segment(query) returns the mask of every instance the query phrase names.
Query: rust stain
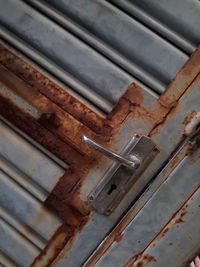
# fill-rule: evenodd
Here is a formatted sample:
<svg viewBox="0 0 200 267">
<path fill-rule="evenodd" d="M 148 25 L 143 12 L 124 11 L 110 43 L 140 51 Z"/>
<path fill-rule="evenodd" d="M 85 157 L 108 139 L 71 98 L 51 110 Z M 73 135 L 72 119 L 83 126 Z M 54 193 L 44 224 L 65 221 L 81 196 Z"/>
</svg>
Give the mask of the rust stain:
<svg viewBox="0 0 200 267">
<path fill-rule="evenodd" d="M 197 112 L 194 110 L 192 110 L 188 116 L 184 119 L 183 123 L 182 123 L 184 127 L 189 123 L 196 114 Z"/>
<path fill-rule="evenodd" d="M 115 237 L 114 241 L 119 242 L 121 242 L 123 238 L 123 233 L 120 231 L 116 232 L 115 233 Z"/>
<path fill-rule="evenodd" d="M 1 80 L 9 89 L 13 91 L 34 107 L 39 111 L 41 115 L 38 122 L 48 129 L 53 133 L 57 135 L 66 142 L 75 147 L 76 150 L 79 150 L 82 154 L 86 154 L 95 157 L 94 153 L 97 154 L 80 140 L 80 132 L 84 133 L 90 137 L 95 138 L 93 132 L 88 128 L 72 117 L 46 98 L 46 97 L 42 95 L 38 92 L 33 90 L 34 89 L 4 67 L 0 65 Z"/>
<path fill-rule="evenodd" d="M 22 56 L 16 55 L 11 51 L 2 43 L 0 43 L 0 63 L 3 65 L 16 75 L 22 79 L 33 88 L 37 88 L 37 90 L 48 98 L 54 103 L 70 114 L 75 118 L 84 124 L 93 131 L 101 133 L 102 127 L 105 118 L 94 111 L 85 104 L 72 95 L 68 88 L 60 86 L 51 80 L 40 71 L 37 70 L 34 66 L 29 64 Z"/>
<path fill-rule="evenodd" d="M 125 264 L 124 263 L 123 267 L 144 267 L 148 265 L 148 263 L 152 262 L 156 262 L 155 256 L 154 258 L 152 255 L 140 253 L 136 255 L 132 258 Z"/>
<path fill-rule="evenodd" d="M 108 241 L 109 239 L 109 246 L 107 242 L 103 242 L 101 246 L 99 247 L 98 252 L 99 253 L 94 253 L 93 257 L 89 258 L 87 262 L 84 265 L 84 267 L 89 267 L 94 266 L 94 264 L 98 261 L 100 254 L 101 256 L 107 253 L 111 247 L 111 246 L 114 242 L 118 242 L 117 243 L 122 241 L 124 235 L 123 234 L 121 229 L 120 228 L 116 230 L 118 231 L 113 231 L 107 238 Z"/>
<path fill-rule="evenodd" d="M 184 94 L 188 87 L 193 81 L 196 77 L 200 71 L 200 48 L 199 46 L 190 58 L 183 67 L 177 74 L 168 87 L 166 91 L 162 94 L 160 98 L 160 102 L 166 107 L 170 107 L 174 106 L 178 99 Z"/>
<path fill-rule="evenodd" d="M 143 264 L 144 264 L 143 260 L 147 250 L 148 250 L 149 247 L 154 247 L 158 244 L 161 239 L 165 237 L 170 230 L 174 227 L 178 226 L 184 222 L 183 218 L 185 217 L 187 213 L 188 201 L 192 200 L 193 197 L 196 192 L 200 189 L 200 185 L 197 185 L 196 189 L 192 192 L 192 193 L 183 204 L 178 211 L 175 212 L 170 219 L 162 229 L 157 235 L 143 251 L 135 255 L 127 261 L 128 262 L 123 265 L 125 267 L 131 266 L 130 267 L 142 266 L 146 266 L 148 264 L 142 265 Z M 170 246 L 174 244 L 170 242 L 169 244 Z M 142 262 L 141 260 L 142 257 Z"/>
<path fill-rule="evenodd" d="M 131 84 L 109 115 L 105 118 L 94 111 L 70 93 L 68 89 L 61 86 L 52 81 L 44 74 L 24 60 L 23 58 L 13 53 L 2 43 L 0 43 L 0 67 L 1 80 L 14 92 L 36 108 L 40 113 L 40 118 L 35 118 L 7 98 L 0 96 L 0 113 L 7 119 L 54 154 L 70 165 L 69 168 L 61 178 L 52 191 L 45 202 L 45 204 L 48 208 L 52 209 L 62 217 L 64 221 L 63 231 L 66 235 L 61 234 L 60 237 L 62 241 L 58 241 L 64 245 L 72 240 L 76 234 L 80 232 L 89 219 L 90 211 L 88 204 L 80 199 L 80 191 L 83 182 L 88 173 L 102 161 L 101 155 L 93 152 L 80 141 L 80 134 L 86 134 L 93 139 L 107 147 L 112 146 L 116 135 L 123 126 L 125 122 L 131 118 L 139 118 L 152 129 L 150 136 L 159 132 L 162 126 L 168 118 L 175 116 L 178 110 L 177 103 L 179 97 L 185 92 L 188 82 L 183 84 L 185 89 L 177 91 L 174 95 L 172 83 L 165 94 L 150 108 L 145 107 L 141 88 L 135 84 Z M 108 237 L 108 243 L 100 247 L 100 253 L 104 253 L 109 249 L 111 242 L 120 242 L 123 237 L 122 230 L 124 227 L 123 223 Z M 190 72 L 185 73 L 186 76 L 190 74 L 190 84 L 199 69 L 193 56 L 192 61 L 188 61 L 188 64 L 194 64 L 194 69 Z M 143 262 L 156 261 L 153 257 L 149 255 L 141 255 Z M 48 244 L 49 247 L 55 247 L 54 239 L 60 234 L 57 233 Z M 35 260 L 38 261 L 44 259 L 45 251 Z M 175 82 L 180 79 L 179 76 L 184 75 L 184 70 L 175 78 Z M 37 217 L 36 223 L 40 221 L 40 216 Z M 100 254 L 94 256 L 97 260 Z M 197 59 L 200 54 L 197 50 Z M 54 254 L 58 254 L 59 248 Z M 141 264 L 141 258 L 138 264 Z"/>
<path fill-rule="evenodd" d="M 37 257 L 36 257 L 34 261 L 31 265 L 33 267 L 37 267 L 46 266 L 44 267 L 52 266 L 52 264 L 55 259 L 60 252 L 73 235 L 74 234 L 74 230 L 70 227 L 66 225 L 62 225 L 64 226 L 59 227 L 59 229 L 55 232 L 45 248 L 43 250 L 41 254 Z"/>
</svg>

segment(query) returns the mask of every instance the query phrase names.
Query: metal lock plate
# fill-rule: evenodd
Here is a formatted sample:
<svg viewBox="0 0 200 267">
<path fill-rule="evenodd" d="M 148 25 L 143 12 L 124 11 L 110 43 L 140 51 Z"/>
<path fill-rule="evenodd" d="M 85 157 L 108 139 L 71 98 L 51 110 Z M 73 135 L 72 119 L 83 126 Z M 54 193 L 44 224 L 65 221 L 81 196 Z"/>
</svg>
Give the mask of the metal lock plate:
<svg viewBox="0 0 200 267">
<path fill-rule="evenodd" d="M 115 161 L 88 197 L 92 207 L 99 213 L 103 214 L 108 215 L 115 209 L 122 199 L 132 186 L 140 174 L 142 173 L 152 160 L 158 150 L 157 150 L 155 145 L 151 139 L 145 136 L 135 135 L 126 147 L 121 151 L 120 155 L 116 153 L 106 149 L 97 144 L 83 135 L 82 140 L 86 142 L 86 143 L 106 156 L 113 159 Z"/>
</svg>

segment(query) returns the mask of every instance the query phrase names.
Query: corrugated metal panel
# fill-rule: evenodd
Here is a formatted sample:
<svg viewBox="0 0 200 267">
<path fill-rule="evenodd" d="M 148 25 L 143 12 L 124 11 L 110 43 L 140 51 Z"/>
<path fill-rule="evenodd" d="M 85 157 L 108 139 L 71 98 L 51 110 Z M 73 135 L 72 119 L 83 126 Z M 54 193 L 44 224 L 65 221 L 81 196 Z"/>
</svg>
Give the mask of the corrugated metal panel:
<svg viewBox="0 0 200 267">
<path fill-rule="evenodd" d="M 154 12 L 149 8 L 139 7 L 139 1 L 132 3 L 128 1 L 103 1 L 79 0 L 71 2 L 67 0 L 63 1 L 7 0 L 1 0 L 2 12 L 0 12 L 0 19 L 2 26 L 2 37 L 16 47 L 65 83 L 105 112 L 109 112 L 113 106 L 131 82 L 135 81 L 146 89 L 150 88 L 159 94 L 163 92 L 176 73 L 183 65 L 195 48 L 196 44 L 200 41 L 197 33 L 193 35 L 179 29 L 182 22 L 190 29 L 192 24 L 197 25 L 197 17 L 200 12 L 199 4 L 195 3 L 195 8 L 191 8 L 189 1 L 184 1 L 183 8 L 179 0 L 174 10 L 172 3 L 164 3 L 154 7 Z M 167 24 L 165 17 L 170 13 L 179 14 L 178 7 L 186 13 L 186 8 L 190 8 L 190 22 L 182 16 Z M 159 12 L 166 12 L 165 16 L 160 19 Z"/>
<path fill-rule="evenodd" d="M 2 37 L 14 47 L 51 73 L 105 112 L 109 112 L 130 83 L 134 80 L 144 88 L 142 89 L 134 85 L 130 86 L 113 111 L 108 117 L 99 116 L 70 95 L 67 88 L 59 87 L 31 66 L 21 60 L 19 55 L 15 56 L 1 48 L 2 100 L 0 113 L 70 165 L 62 180 L 58 179 L 64 172 L 67 166 L 7 122 L 2 122 L 1 126 L 4 140 L 12 145 L 1 144 L 5 155 L 1 158 L 2 208 L 2 226 L 3 234 L 7 241 L 6 247 L 1 243 L 2 264 L 10 266 L 17 264 L 27 266 L 40 253 L 34 266 L 50 264 L 63 249 L 63 259 L 58 259 L 58 266 L 71 266 L 80 265 L 86 260 L 97 245 L 109 232 L 144 188 L 160 167 L 169 157 L 183 137 L 182 125 L 191 107 L 196 110 L 199 106 L 197 88 L 193 88 L 193 95 L 184 97 L 180 105 L 178 101 L 197 74 L 199 57 L 192 59 L 190 67 L 183 69 L 179 76 L 169 88 L 169 92 L 158 99 L 158 95 L 164 91 L 166 86 L 194 50 L 195 44 L 187 36 L 179 34 L 175 28 L 168 26 L 149 11 L 131 14 L 133 8 L 141 9 L 136 5 L 130 4 L 132 9 L 126 9 L 127 1 L 68 1 L 0 0 L 1 6 L 0 15 Z M 147 134 L 153 135 L 161 150 L 156 162 L 137 182 L 121 203 L 120 207 L 108 219 L 88 209 L 86 201 L 88 194 L 109 166 L 109 161 L 102 161 L 80 142 L 80 133 L 86 133 L 95 138 L 100 134 L 111 148 L 120 150 L 138 129 Z M 68 237 L 62 233 L 56 234 L 52 240 L 48 242 L 54 232 L 63 222 L 45 208 L 42 203 L 48 197 L 46 203 L 57 211 L 64 220 Z M 174 118 L 162 129 L 168 114 Z M 171 108 L 175 101 L 178 108 L 174 112 Z M 31 168 L 28 163 L 35 163 L 35 168 Z M 167 138 L 173 129 L 173 138 Z M 19 259 L 23 250 L 25 255 Z M 93 238 L 88 243 L 88 236 Z M 10 249 L 16 246 L 18 250 Z M 151 24 L 147 25 L 150 17 Z M 47 243 L 49 247 L 44 250 Z M 198 7 L 194 10 L 198 13 Z M 163 144 L 163 140 L 169 140 Z"/>
<path fill-rule="evenodd" d="M 12 264 L 22 266 L 28 266 L 40 253 L 45 247 L 51 237 L 62 223 L 58 217 L 44 207 L 43 203 L 48 195 L 64 172 L 67 166 L 62 163 L 49 153 L 43 149 L 39 149 L 40 146 L 3 119 L 1 117 L 0 124 L 0 206 L 0 217 L 1 221 L 0 234 L 1 238 L 0 243 L 0 250 L 2 255 L 0 262 L 6 266 L 12 266 Z"/>
<path fill-rule="evenodd" d="M 199 237 L 200 226 L 199 222 L 200 218 L 200 214 L 199 210 L 200 204 L 200 187 L 199 183 L 200 171 L 199 159 L 200 153 L 200 148 L 188 157 L 188 152 L 189 146 L 184 145 L 159 174 L 148 190 L 131 209 L 133 217 L 127 227 L 123 228 L 123 222 L 128 218 L 128 214 L 107 239 L 105 243 L 115 235 L 115 239 L 106 247 L 102 243 L 95 253 L 97 257 L 98 253 L 103 256 L 97 263 L 91 261 L 84 265 L 86 267 L 97 266 L 101 267 L 108 266 L 118 267 L 122 266 L 126 267 L 149 266 L 186 266 L 187 261 L 192 258 L 199 252 L 200 246 L 200 235 Z"/>
</svg>

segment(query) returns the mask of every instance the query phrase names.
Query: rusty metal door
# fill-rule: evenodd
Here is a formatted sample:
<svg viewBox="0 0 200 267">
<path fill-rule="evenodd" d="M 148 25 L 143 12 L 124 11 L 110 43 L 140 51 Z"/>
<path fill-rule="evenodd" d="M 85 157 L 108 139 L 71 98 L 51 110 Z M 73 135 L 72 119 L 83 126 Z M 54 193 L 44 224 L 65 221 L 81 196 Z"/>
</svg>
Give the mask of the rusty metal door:
<svg viewBox="0 0 200 267">
<path fill-rule="evenodd" d="M 199 226 L 199 182 L 200 178 L 199 149 L 200 94 L 199 86 L 200 52 L 196 47 L 199 41 L 196 35 L 197 31 L 192 31 L 190 23 L 184 22 L 183 17 L 174 19 L 179 6 L 174 9 L 170 0 L 167 10 L 163 8 L 162 3 L 157 7 L 163 16 L 158 15 L 154 4 L 150 7 L 137 0 L 133 5 L 130 1 L 86 1 L 73 3 L 52 1 L 25 1 L 1 0 L 3 8 L 0 14 L 2 42 L 0 44 L 0 110 L 1 224 L 0 261 L 3 266 L 92 266 L 185 266 L 200 251 Z M 189 6 L 195 23 L 200 8 L 199 3 L 194 2 L 195 9 L 185 0 L 182 12 Z M 181 23 L 187 26 L 189 33 L 177 27 Z M 171 16 L 171 24 L 166 20 L 166 16 Z M 88 9 L 81 9 L 85 4 Z M 88 10 L 93 11 L 88 17 Z"/>
</svg>

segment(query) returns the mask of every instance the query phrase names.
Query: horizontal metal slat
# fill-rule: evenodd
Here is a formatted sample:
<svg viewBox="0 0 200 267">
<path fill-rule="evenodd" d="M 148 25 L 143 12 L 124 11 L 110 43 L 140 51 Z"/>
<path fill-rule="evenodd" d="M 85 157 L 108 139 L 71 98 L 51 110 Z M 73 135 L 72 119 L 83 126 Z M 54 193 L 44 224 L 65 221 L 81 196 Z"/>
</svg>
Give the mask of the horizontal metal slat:
<svg viewBox="0 0 200 267">
<path fill-rule="evenodd" d="M 0 218 L 0 237 L 1 235 L 0 249 L 6 256 L 7 254 L 9 258 L 18 265 L 22 267 L 26 267 L 30 265 L 34 259 L 40 252 L 40 250 L 26 239 L 25 237 L 18 232 L 13 229 L 8 223 Z"/>
<path fill-rule="evenodd" d="M 151 29 L 151 30 L 155 32 L 161 36 L 165 39 L 173 44 L 185 52 L 185 53 L 190 54 L 195 51 L 196 45 L 186 38 L 178 33 L 171 25 L 165 24 L 155 16 L 152 16 L 151 12 L 145 7 L 140 8 L 140 5 L 142 1 L 138 1 L 120 0 L 108 0 L 108 1 L 117 6 L 132 17 Z M 168 9 L 168 1 L 165 6 L 165 10 Z"/>
<path fill-rule="evenodd" d="M 0 155 L 1 155 L 15 166 L 36 183 L 38 184 L 48 192 L 52 190 L 55 185 L 60 177 L 64 174 L 64 169 L 57 165 L 49 158 L 42 153 L 30 143 L 26 141 L 23 137 L 13 131 L 7 126 L 2 122 L 0 120 L 0 125 L 1 129 L 0 134 L 1 141 L 0 146 Z"/>
<path fill-rule="evenodd" d="M 41 250 L 47 245 L 47 242 L 39 236 L 30 228 L 29 228 L 25 225 L 24 225 L 15 218 L 5 210 L 0 207 L 0 217 L 14 229 L 24 236 L 24 237 L 32 243 Z"/>
<path fill-rule="evenodd" d="M 57 182 L 60 176 L 62 176 L 68 166 L 47 151 L 29 137 L 0 116 L 0 204 L 1 232 L 0 247 L 3 257 L 2 264 L 21 266 L 29 266 L 38 254 L 46 247 L 47 243 L 62 224 L 62 220 L 44 206 L 43 203 L 48 196 L 48 191 L 51 191 Z M 6 237 L 6 243 L 4 239 Z"/>
<path fill-rule="evenodd" d="M 72 32 L 76 36 L 93 48 L 108 58 L 114 63 L 138 79 L 137 83 L 142 86 L 146 85 L 158 92 L 161 92 L 165 90 L 165 85 L 163 84 L 157 79 L 148 73 L 133 62 L 128 59 L 130 58 L 125 57 L 115 49 L 107 43 L 106 43 L 96 35 L 93 34 L 86 29 L 82 27 L 82 23 L 80 24 L 76 23 L 73 19 L 73 21 L 68 17 L 66 13 L 61 13 L 61 10 L 56 9 L 48 3 L 43 2 L 45 1 L 25 0 L 33 6 L 38 9 L 57 23 L 61 25 L 68 31 Z"/>
<path fill-rule="evenodd" d="M 72 4 L 68 1 L 59 1 L 49 0 L 48 5 L 50 4 L 67 18 L 69 18 L 92 34 L 117 51 L 118 53 L 153 77 L 158 81 L 165 86 L 169 83 L 175 74 L 182 66 L 188 57 L 183 53 L 150 30 L 127 15 L 109 3 L 105 1 L 78 0 Z M 34 0 L 30 0 L 27 2 L 36 3 Z M 47 1 L 44 1 L 47 5 Z"/>
<path fill-rule="evenodd" d="M 19 265 L 13 262 L 8 256 L 1 252 L 3 251 L 0 251 L 0 252 L 0 263 L 2 266 L 3 267 L 8 267 L 6 266 L 13 267 L 19 267 Z"/>
<path fill-rule="evenodd" d="M 111 103 L 115 103 L 128 86 L 133 80 L 131 76 L 121 70 L 99 54 L 69 33 L 54 23 L 31 8 L 21 1 L 7 1 L 1 0 L 3 7 L 3 11 L 0 15 L 1 23 L 6 27 L 16 36 L 17 36 L 27 43 L 31 44 L 31 47 L 48 57 L 61 68 L 66 71 L 88 87 L 104 98 L 109 100 Z M 15 11 L 11 20 L 4 14 L 8 14 L 14 9 Z"/>
<path fill-rule="evenodd" d="M 24 140 L 31 144 L 41 152 L 48 158 L 49 158 L 55 163 L 59 166 L 64 169 L 67 169 L 69 166 L 63 161 L 57 157 L 38 143 L 31 138 L 25 133 L 18 128 L 10 122 L 0 115 L 0 121 L 2 122 L 10 128 L 16 133 L 22 137 L 24 138 Z"/>
<path fill-rule="evenodd" d="M 0 173 L 0 201 L 2 208 L 6 210 L 20 221 L 26 224 L 45 239 L 48 240 L 61 224 L 61 220 L 55 215 L 49 211 L 37 200 L 14 181 L 5 173 L 2 170 Z"/>
<path fill-rule="evenodd" d="M 84 84 L 70 74 L 65 70 L 64 70 L 47 57 L 37 51 L 32 47 L 19 38 L 11 32 L 1 25 L 0 28 L 0 35 L 2 38 L 16 49 L 17 49 L 23 54 L 24 54 L 37 64 L 39 65 L 57 79 L 58 79 L 70 89 L 75 91 L 76 95 L 80 95 L 87 100 L 88 100 L 96 107 L 100 108 L 102 112 L 109 113 L 112 109 L 113 105 L 108 101 L 103 98 Z"/>
<path fill-rule="evenodd" d="M 4 158 L 1 155 L 0 157 L 0 168 L 6 173 L 14 180 L 29 192 L 36 198 L 40 201 L 43 202 L 47 198 L 48 194 L 48 192 L 46 191 L 37 184 L 32 181 L 30 177 L 28 177 Z"/>
<path fill-rule="evenodd" d="M 179 35 L 189 42 L 194 46 L 199 45 L 200 41 L 200 30 L 199 26 L 200 6 L 199 1 L 193 0 L 175 0 L 177 1 L 169 0 L 163 0 L 161 1 L 153 0 L 150 2 L 147 0 L 127 0 L 130 4 L 139 8 L 153 17 Z"/>
</svg>

